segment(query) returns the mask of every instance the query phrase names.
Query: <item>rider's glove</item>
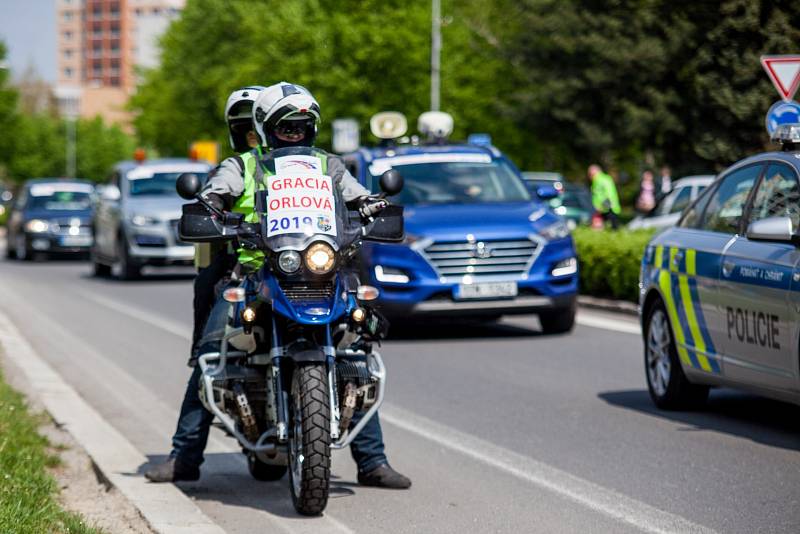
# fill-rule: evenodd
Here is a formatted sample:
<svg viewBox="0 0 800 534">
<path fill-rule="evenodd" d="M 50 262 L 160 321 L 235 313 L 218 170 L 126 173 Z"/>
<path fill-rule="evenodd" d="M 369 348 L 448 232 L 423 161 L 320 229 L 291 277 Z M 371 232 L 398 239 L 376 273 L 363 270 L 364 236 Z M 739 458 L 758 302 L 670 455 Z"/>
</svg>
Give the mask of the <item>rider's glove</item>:
<svg viewBox="0 0 800 534">
<path fill-rule="evenodd" d="M 382 199 L 366 198 L 362 203 L 359 209 L 360 214 L 365 218 L 369 218 L 375 215 L 388 206 L 388 201 Z"/>
<path fill-rule="evenodd" d="M 208 204 L 209 204 L 214 208 L 221 211 L 224 209 L 225 205 L 223 198 L 219 195 L 215 193 L 209 193 L 205 195 L 204 194 L 204 198 Z"/>
</svg>

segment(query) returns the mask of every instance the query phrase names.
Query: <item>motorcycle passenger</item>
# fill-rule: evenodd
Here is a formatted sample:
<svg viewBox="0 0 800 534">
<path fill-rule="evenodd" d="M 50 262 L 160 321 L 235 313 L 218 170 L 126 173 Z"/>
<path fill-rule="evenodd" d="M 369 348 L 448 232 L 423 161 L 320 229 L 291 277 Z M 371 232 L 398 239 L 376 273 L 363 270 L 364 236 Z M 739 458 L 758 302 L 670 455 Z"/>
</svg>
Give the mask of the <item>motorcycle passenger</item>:
<svg viewBox="0 0 800 534">
<path fill-rule="evenodd" d="M 198 252 L 198 274 L 194 281 L 194 322 L 190 360 L 190 365 L 194 364 L 196 345 L 200 338 L 209 314 L 216 300 L 215 287 L 232 269 L 236 262 L 236 255 L 230 246 L 202 243 L 197 248 L 203 248 L 205 253 Z M 253 157 L 249 152 L 254 149 L 261 155 L 260 145 L 252 123 L 252 106 L 257 96 L 266 87 L 260 86 L 248 86 L 236 90 L 228 97 L 225 108 L 225 119 L 228 127 L 230 147 L 239 155 L 225 160 L 211 172 L 210 177 L 215 174 L 224 166 L 235 165 L 237 169 L 244 169 L 246 159 Z"/>
<path fill-rule="evenodd" d="M 293 84 L 282 82 L 261 91 L 253 106 L 253 119 L 260 144 L 268 150 L 293 146 L 313 146 L 320 117 L 319 105 L 307 89 Z M 153 482 L 163 482 L 183 480 L 197 480 L 213 415 L 205 409 L 198 396 L 198 387 L 201 374 L 199 367 L 195 367 L 186 389 L 177 430 L 173 437 L 173 449 L 168 460 L 148 470 L 144 475 Z M 358 482 L 363 485 L 399 489 L 409 488 L 412 481 L 389 466 L 385 453 L 380 422 L 377 413 L 368 422 L 351 444 L 351 453 L 358 467 Z M 254 212 L 256 158 L 248 158 L 242 166 L 229 164 L 230 157 L 209 180 L 201 193 L 204 199 L 217 208 L 252 216 Z M 340 157 L 327 155 L 327 171 L 347 202 L 360 204 L 360 210 L 364 216 L 372 215 L 386 203 L 369 198 L 369 191 L 358 183 L 346 169 Z M 218 298 L 205 327 L 198 352 L 217 351 L 227 318 L 228 303 Z M 254 251 L 240 250 L 237 268 L 247 271 L 260 268 L 264 257 Z M 351 424 L 352 429 L 365 413 L 355 413 Z M 260 146 L 249 153 L 256 154 Z"/>
</svg>

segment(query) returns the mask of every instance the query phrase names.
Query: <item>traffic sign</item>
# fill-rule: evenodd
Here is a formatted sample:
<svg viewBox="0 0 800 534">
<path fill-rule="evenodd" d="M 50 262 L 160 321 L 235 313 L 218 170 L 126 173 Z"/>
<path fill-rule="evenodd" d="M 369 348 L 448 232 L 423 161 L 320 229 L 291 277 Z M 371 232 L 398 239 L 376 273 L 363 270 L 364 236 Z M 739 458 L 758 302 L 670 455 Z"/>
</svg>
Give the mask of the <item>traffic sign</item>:
<svg viewBox="0 0 800 534">
<path fill-rule="evenodd" d="M 783 55 L 779 56 L 761 56 L 761 62 L 763 67 L 766 71 L 783 100 L 787 102 L 791 101 L 800 84 L 800 55 Z"/>
<path fill-rule="evenodd" d="M 333 130 L 332 143 L 332 148 L 334 152 L 340 154 L 357 150 L 360 144 L 359 127 L 357 120 L 350 118 L 335 119 L 332 123 Z"/>
<path fill-rule="evenodd" d="M 771 106 L 766 117 L 766 128 L 770 136 L 771 136 L 780 124 L 793 124 L 800 123 L 800 105 L 795 101 L 778 101 Z"/>
</svg>

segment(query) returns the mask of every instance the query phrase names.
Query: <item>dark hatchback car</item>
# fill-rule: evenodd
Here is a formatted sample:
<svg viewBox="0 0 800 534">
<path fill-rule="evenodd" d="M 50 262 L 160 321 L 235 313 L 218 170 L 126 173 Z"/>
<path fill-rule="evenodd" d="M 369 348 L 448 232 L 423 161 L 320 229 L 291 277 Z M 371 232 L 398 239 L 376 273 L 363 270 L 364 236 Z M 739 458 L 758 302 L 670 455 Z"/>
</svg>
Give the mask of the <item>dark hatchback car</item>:
<svg viewBox="0 0 800 534">
<path fill-rule="evenodd" d="M 90 224 L 95 197 L 95 186 L 89 181 L 48 178 L 27 180 L 20 189 L 8 218 L 7 257 L 28 260 L 33 258 L 42 259 L 57 254 L 87 254 L 93 242 Z"/>
</svg>

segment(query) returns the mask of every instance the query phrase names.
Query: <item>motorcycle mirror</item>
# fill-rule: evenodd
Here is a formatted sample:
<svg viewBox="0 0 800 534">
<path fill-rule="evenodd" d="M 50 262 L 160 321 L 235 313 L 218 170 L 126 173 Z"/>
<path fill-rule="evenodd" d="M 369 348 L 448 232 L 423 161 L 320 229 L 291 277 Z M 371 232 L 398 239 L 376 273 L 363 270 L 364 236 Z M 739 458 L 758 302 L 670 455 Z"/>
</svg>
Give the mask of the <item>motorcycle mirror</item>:
<svg viewBox="0 0 800 534">
<path fill-rule="evenodd" d="M 193 200 L 201 188 L 200 179 L 195 173 L 182 173 L 178 178 L 176 182 L 176 190 L 180 197 L 189 200 Z"/>
<path fill-rule="evenodd" d="M 393 196 L 398 194 L 403 188 L 404 180 L 401 174 L 396 169 L 389 169 L 382 174 L 380 178 L 380 189 L 388 196 Z"/>
</svg>

